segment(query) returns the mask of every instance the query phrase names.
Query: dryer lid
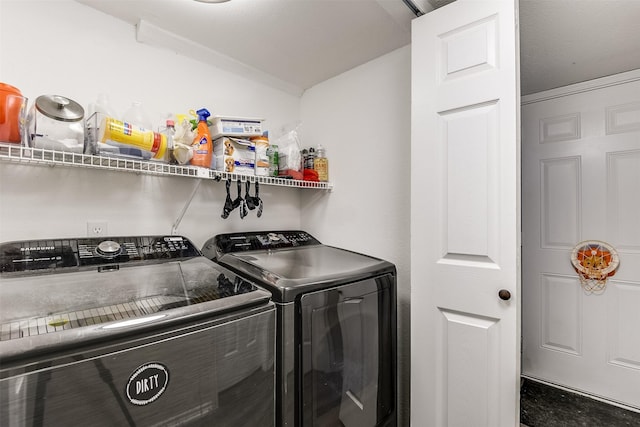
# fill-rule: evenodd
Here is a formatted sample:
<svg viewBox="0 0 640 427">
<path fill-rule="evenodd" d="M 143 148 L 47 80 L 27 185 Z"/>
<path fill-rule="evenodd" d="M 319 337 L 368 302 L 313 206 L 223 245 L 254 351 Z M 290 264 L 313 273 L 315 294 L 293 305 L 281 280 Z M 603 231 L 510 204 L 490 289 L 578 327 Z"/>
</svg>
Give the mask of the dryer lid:
<svg viewBox="0 0 640 427">
<path fill-rule="evenodd" d="M 274 300 L 282 302 L 292 301 L 299 294 L 319 289 L 351 282 L 387 273 L 395 274 L 395 266 L 389 262 L 373 257 L 343 249 L 324 245 L 317 245 L 264 251 L 253 251 L 227 254 L 218 258 L 217 262 L 228 267 L 242 275 L 247 276 L 272 291 Z"/>
<path fill-rule="evenodd" d="M 303 247 L 295 249 L 284 249 L 273 251 L 257 251 L 249 253 L 237 254 L 235 256 L 283 279 L 294 280 L 306 283 L 325 280 L 352 274 L 362 270 L 367 270 L 380 264 L 381 260 L 376 258 L 342 249 L 323 245 L 309 247 Z"/>
</svg>

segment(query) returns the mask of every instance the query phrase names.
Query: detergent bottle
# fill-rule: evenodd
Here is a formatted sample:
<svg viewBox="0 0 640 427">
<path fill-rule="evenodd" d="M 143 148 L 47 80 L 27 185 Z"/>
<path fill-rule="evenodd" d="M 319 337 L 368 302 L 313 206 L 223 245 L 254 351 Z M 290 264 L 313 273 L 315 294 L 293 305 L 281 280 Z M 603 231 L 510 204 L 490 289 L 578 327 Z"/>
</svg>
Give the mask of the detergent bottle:
<svg viewBox="0 0 640 427">
<path fill-rule="evenodd" d="M 198 119 L 197 131 L 193 143 L 195 149 L 193 153 L 193 157 L 190 162 L 191 165 L 209 168 L 211 164 L 213 151 L 213 146 L 211 137 L 207 122 L 207 118 L 210 116 L 210 112 L 204 108 L 197 111 Z"/>
</svg>

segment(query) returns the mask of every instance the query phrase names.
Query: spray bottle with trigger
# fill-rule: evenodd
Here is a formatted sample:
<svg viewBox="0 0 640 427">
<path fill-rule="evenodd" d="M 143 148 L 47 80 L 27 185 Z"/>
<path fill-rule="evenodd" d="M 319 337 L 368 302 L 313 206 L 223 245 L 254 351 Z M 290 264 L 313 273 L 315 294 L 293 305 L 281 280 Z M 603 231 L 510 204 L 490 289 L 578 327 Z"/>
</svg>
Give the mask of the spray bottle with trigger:
<svg viewBox="0 0 640 427">
<path fill-rule="evenodd" d="M 193 143 L 195 147 L 193 157 L 190 161 L 191 165 L 209 168 L 212 160 L 213 148 L 212 140 L 208 126 L 207 119 L 210 115 L 210 112 L 204 108 L 197 111 L 198 119 L 197 131 Z"/>
</svg>

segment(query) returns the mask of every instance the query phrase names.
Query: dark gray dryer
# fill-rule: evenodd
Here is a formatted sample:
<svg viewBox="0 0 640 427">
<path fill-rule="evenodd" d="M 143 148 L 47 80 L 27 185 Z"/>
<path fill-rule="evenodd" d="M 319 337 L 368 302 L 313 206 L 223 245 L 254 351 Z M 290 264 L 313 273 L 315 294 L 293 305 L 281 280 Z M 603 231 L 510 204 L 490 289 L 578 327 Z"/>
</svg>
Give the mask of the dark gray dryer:
<svg viewBox="0 0 640 427">
<path fill-rule="evenodd" d="M 324 245 L 303 230 L 222 234 L 212 238 L 203 246 L 203 254 L 240 275 L 271 291 L 277 308 L 276 373 L 277 377 L 276 416 L 278 425 L 291 427 L 326 426 L 396 426 L 396 270 L 394 265 L 386 261 L 343 249 Z"/>
<path fill-rule="evenodd" d="M 269 293 L 204 257 L 189 240 L 178 236 L 145 236 L 141 237 L 112 237 L 103 241 L 96 239 L 58 239 L 4 243 L 0 245 L 0 426 L 67 426 L 80 425 L 103 426 L 262 426 L 275 424 L 275 308 Z"/>
</svg>

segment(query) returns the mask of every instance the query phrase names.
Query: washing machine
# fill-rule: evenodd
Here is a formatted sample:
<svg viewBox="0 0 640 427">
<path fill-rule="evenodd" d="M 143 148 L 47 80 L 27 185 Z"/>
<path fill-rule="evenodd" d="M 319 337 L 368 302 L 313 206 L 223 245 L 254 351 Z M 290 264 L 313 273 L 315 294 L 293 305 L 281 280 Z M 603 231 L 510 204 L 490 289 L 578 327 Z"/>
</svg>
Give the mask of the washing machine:
<svg viewBox="0 0 640 427">
<path fill-rule="evenodd" d="M 135 236 L 100 239 L 57 239 L 0 243 L 0 425 L 9 427 L 90 425 L 95 426 L 275 426 L 275 307 L 270 294 L 250 281 L 205 258 L 192 242 L 182 236 Z"/>
<path fill-rule="evenodd" d="M 322 244 L 307 232 L 297 230 L 219 234 L 208 240 L 201 250 L 205 256 L 271 292 L 277 310 L 276 357 L 276 418 L 278 426 L 343 426 L 350 427 L 395 426 L 397 422 L 396 268 L 392 263 L 363 254 Z"/>
</svg>

